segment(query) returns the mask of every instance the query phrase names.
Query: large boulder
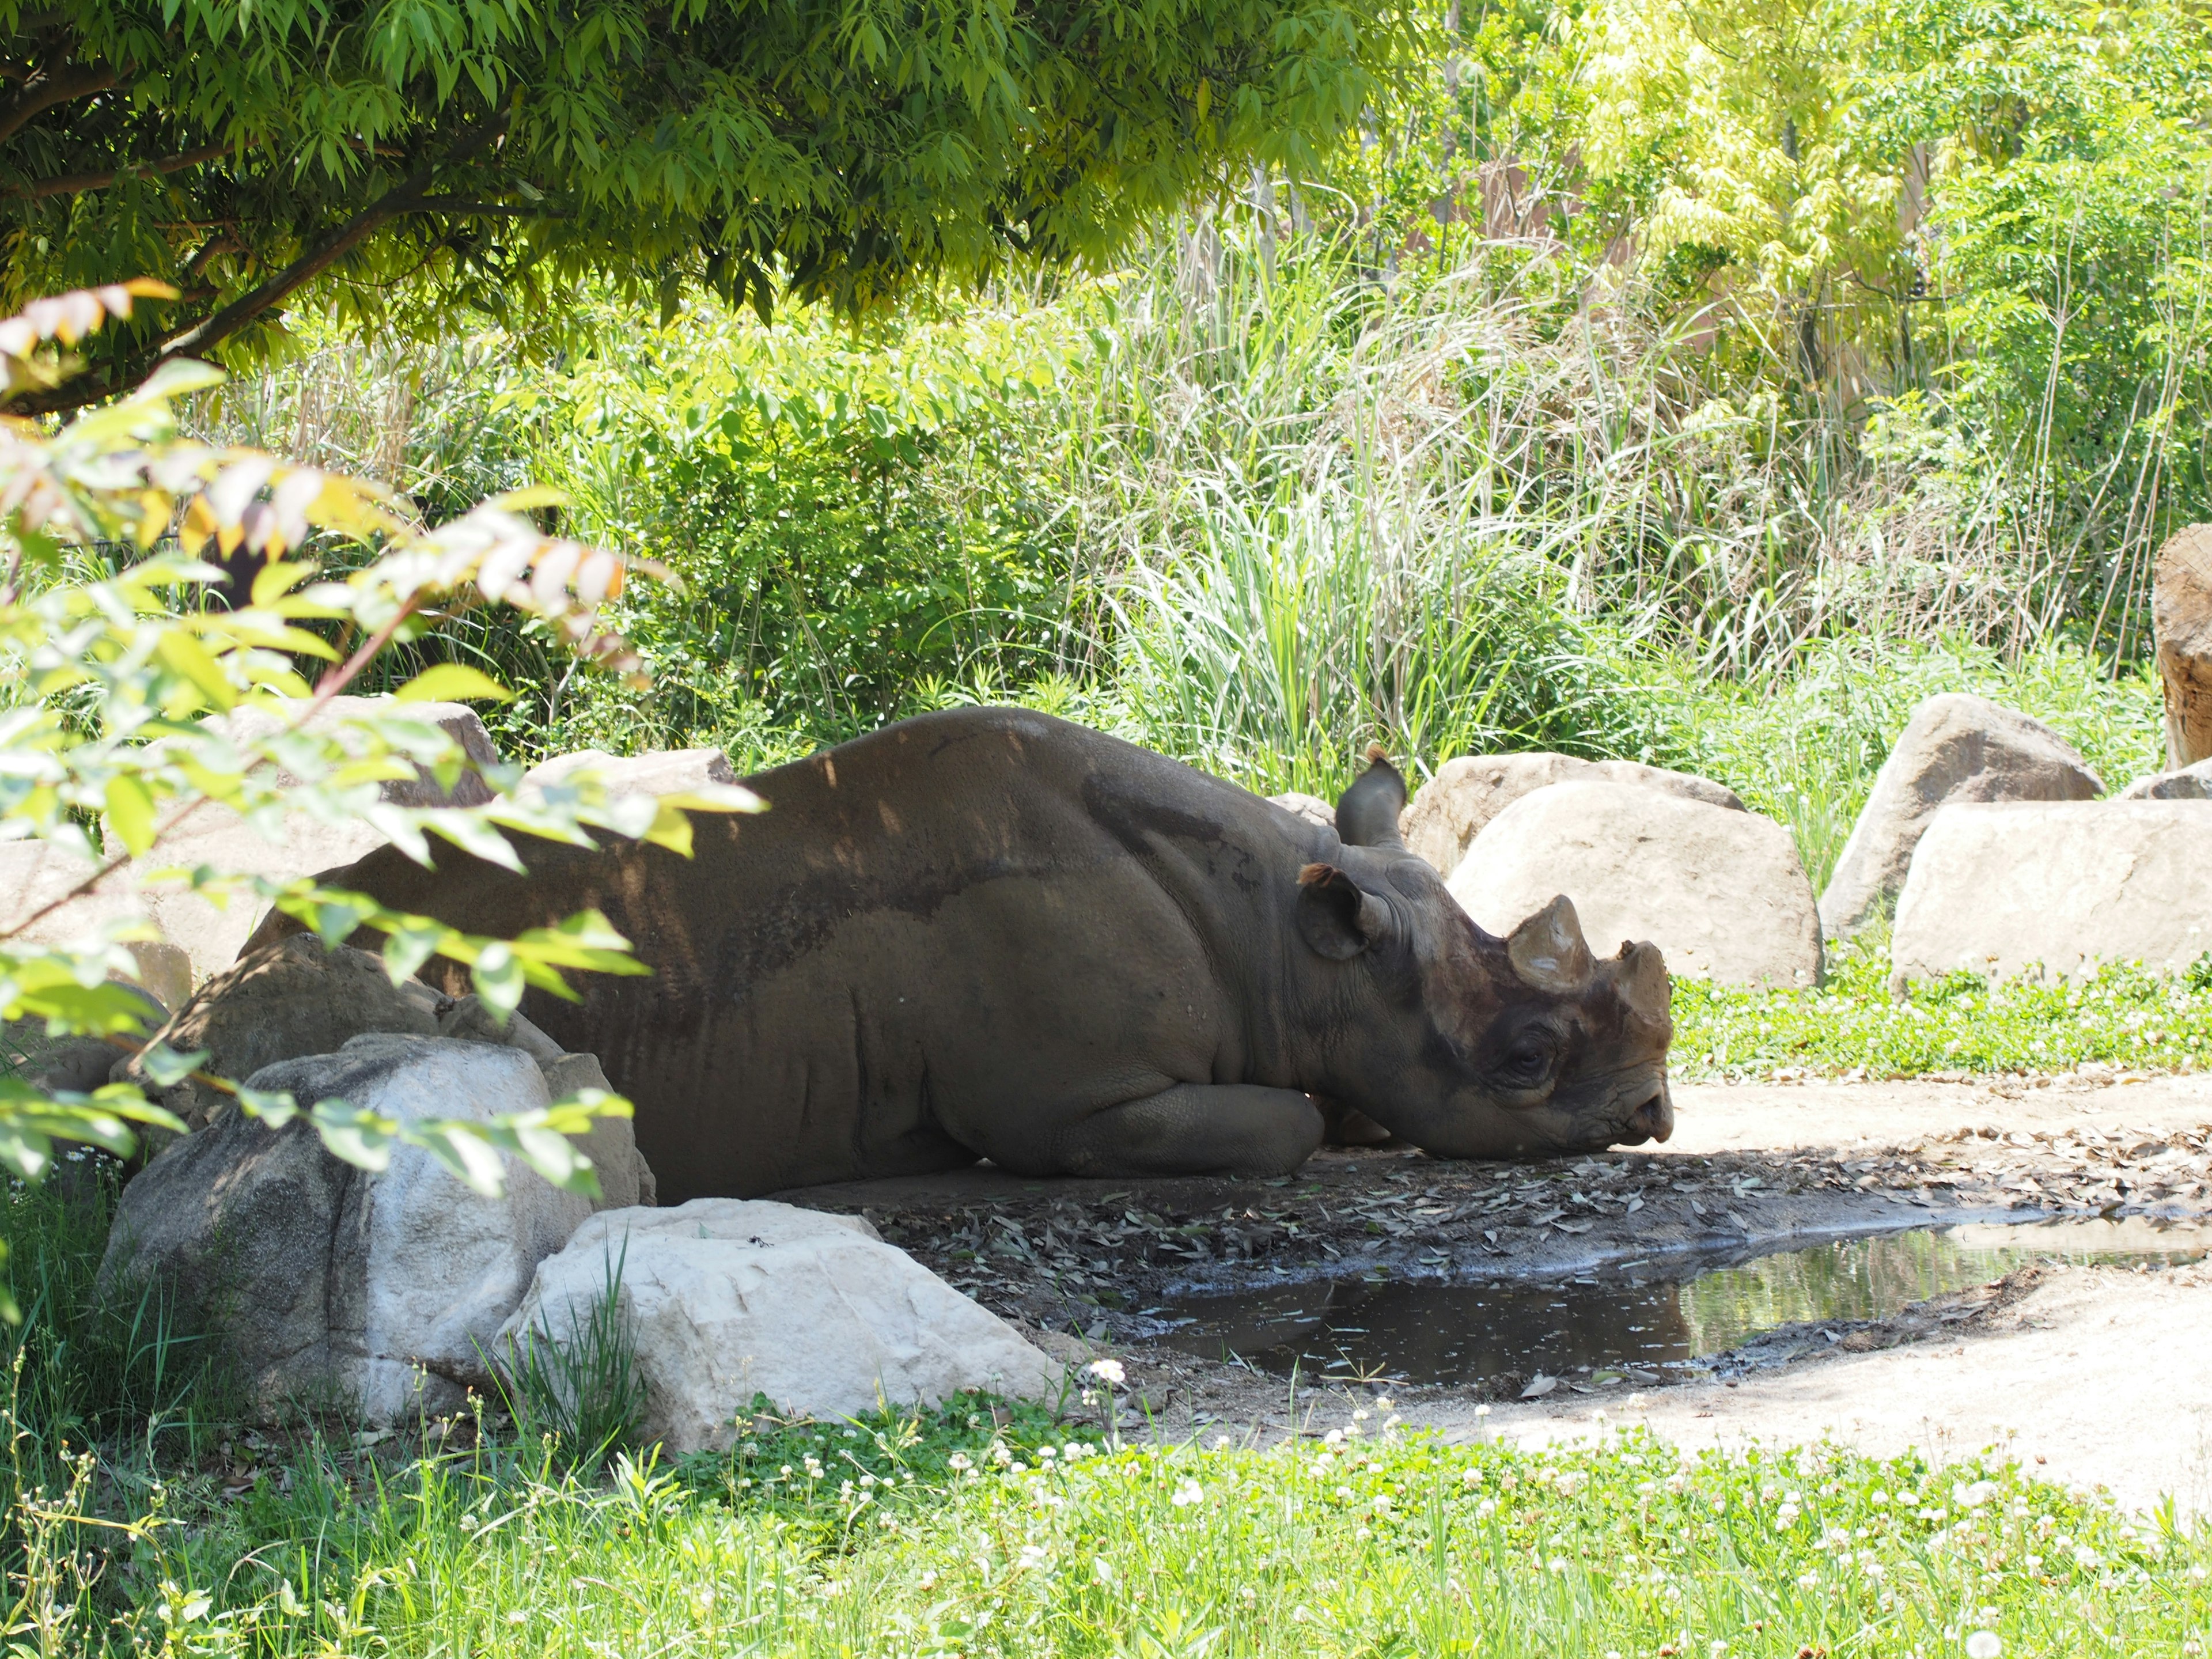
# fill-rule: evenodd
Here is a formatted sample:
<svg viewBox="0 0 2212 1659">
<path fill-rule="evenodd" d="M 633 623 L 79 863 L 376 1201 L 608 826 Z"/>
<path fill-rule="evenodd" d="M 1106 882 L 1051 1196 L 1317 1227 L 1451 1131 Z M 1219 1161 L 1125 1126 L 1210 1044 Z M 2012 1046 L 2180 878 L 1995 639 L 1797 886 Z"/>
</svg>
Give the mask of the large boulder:
<svg viewBox="0 0 2212 1659">
<path fill-rule="evenodd" d="M 224 1343 L 253 1402 L 264 1413 L 295 1405 L 337 1407 L 374 1425 L 460 1407 L 467 1389 L 489 1381 L 483 1360 L 541 1261 L 563 1245 L 591 1211 L 586 1199 L 556 1188 L 504 1153 L 505 1195 L 495 1201 L 477 1194 L 422 1151 L 399 1145 L 385 1171 L 373 1175 L 331 1156 L 304 1119 L 276 1129 L 234 1112 L 171 1145 L 125 1188 L 100 1275 L 111 1296 L 150 1282 L 174 1294 L 181 1317 Z M 337 1053 L 283 1061 L 253 1075 L 253 1088 L 289 1091 L 303 1103 L 330 1097 L 400 1120 L 489 1117 L 544 1108 L 549 1094 L 538 1066 L 521 1050 L 430 1036 L 376 1034 L 353 1037 Z"/>
<path fill-rule="evenodd" d="M 2212 950 L 2212 807 L 2193 800 L 2150 800 L 2088 803 L 1961 805 L 1942 809 L 1920 840 L 1898 907 L 1892 950 L 1893 971 L 1900 981 L 1936 976 L 1960 969 L 2010 975 L 2038 965 L 2052 975 L 2070 975 L 2095 963 L 2139 962 L 2153 969 L 2181 969 Z"/>
<path fill-rule="evenodd" d="M 1828 938 L 1840 939 L 1853 934 L 1881 904 L 1900 894 L 1919 841 L 1939 809 L 1953 803 L 2090 800 L 2105 793 L 2103 783 L 2075 749 L 2050 727 L 2026 715 L 1968 694 L 1942 694 L 1925 700 L 1915 710 L 1880 771 L 1820 902 L 1820 921 Z"/>
<path fill-rule="evenodd" d="M 1447 763 L 1418 793 L 1402 814 L 1401 831 L 1407 848 L 1448 877 L 1458 869 L 1468 851 L 1486 826 L 1512 803 L 1540 789 L 1563 783 L 1591 781 L 1636 786 L 1728 810 L 1743 811 L 1741 799 L 1726 787 L 1695 775 L 1623 760 L 1591 762 L 1553 752 L 1462 757 Z"/>
<path fill-rule="evenodd" d="M 830 1419 L 917 1402 L 933 1404 L 970 1387 L 1027 1397 L 1057 1390 L 1062 1370 L 1000 1321 L 878 1237 L 866 1221 L 768 1201 L 704 1198 L 668 1210 L 607 1211 L 581 1225 L 562 1251 L 541 1263 L 521 1305 L 499 1334 L 501 1362 L 530 1340 L 568 1342 L 619 1274 L 618 1313 L 634 1345 L 646 1399 L 646 1431 L 676 1452 L 728 1447 L 735 1419 L 763 1393 L 783 1412 Z"/>
<path fill-rule="evenodd" d="M 336 870 L 385 844 L 385 836 L 359 818 L 332 823 L 302 811 L 286 812 L 272 823 L 251 822 L 224 807 L 208 802 L 160 836 L 152 849 L 137 862 L 144 869 L 210 866 L 222 873 L 257 875 L 283 880 Z M 186 952 L 196 984 L 230 966 L 252 933 L 264 910 L 258 902 L 240 899 L 222 908 L 178 883 L 149 889 L 143 902 L 167 939 Z M 395 805 L 416 807 L 483 805 L 493 793 L 475 771 L 464 771 L 449 790 L 428 774 L 384 782 L 380 793 Z M 499 757 L 477 714 L 462 704 L 423 702 L 406 706 L 406 714 L 441 726 L 479 767 L 497 764 Z M 217 717 L 209 723 L 240 742 L 262 740 L 281 727 L 278 716 L 257 708 Z M 307 730 L 327 729 L 368 708 L 381 706 L 381 700 L 337 696 L 308 722 Z M 279 784 L 297 780 L 279 768 L 274 775 Z"/>
<path fill-rule="evenodd" d="M 1809 884 L 1788 831 L 1764 817 L 1633 784 L 1589 781 L 1553 784 L 1515 800 L 1489 823 L 1449 878 L 1449 890 L 1480 925 L 1503 936 L 1561 893 L 1571 899 L 1593 950 L 1606 954 L 1620 941 L 1649 940 L 1660 947 L 1671 974 L 1741 984 L 1809 985 L 1818 978 L 1821 960 L 1819 927 Z"/>
<path fill-rule="evenodd" d="M 2212 760 L 2203 760 L 2179 769 L 2148 775 L 2137 779 L 2113 798 L 2117 800 L 2156 799 L 2179 799 L 2199 800 L 2212 799 Z"/>
</svg>

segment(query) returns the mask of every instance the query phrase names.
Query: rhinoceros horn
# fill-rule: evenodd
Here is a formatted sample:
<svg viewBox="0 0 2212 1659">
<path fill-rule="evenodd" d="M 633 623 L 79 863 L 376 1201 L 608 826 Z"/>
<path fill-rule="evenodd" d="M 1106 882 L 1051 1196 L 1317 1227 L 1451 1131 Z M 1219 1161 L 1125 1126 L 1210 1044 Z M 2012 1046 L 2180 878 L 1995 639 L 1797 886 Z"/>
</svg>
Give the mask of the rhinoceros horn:
<svg viewBox="0 0 2212 1659">
<path fill-rule="evenodd" d="M 1670 1017 L 1670 982 L 1660 948 L 1649 941 L 1623 944 L 1617 981 L 1622 997 L 1632 1013 L 1653 1024 L 1665 1023 Z"/>
<path fill-rule="evenodd" d="M 1595 965 L 1571 901 L 1563 894 L 1520 924 L 1507 939 L 1509 959 L 1519 977 L 1532 988 L 1552 994 L 1569 995 L 1587 986 Z"/>
</svg>

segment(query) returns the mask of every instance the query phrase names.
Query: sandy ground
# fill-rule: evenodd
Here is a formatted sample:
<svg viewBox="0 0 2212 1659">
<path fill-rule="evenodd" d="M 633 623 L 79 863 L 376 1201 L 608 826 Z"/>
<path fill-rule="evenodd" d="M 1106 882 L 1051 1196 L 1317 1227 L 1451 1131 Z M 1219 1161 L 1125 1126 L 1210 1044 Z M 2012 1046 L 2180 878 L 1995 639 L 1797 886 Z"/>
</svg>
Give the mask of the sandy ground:
<svg viewBox="0 0 2212 1659">
<path fill-rule="evenodd" d="M 869 1213 L 896 1239 L 1073 1363 L 1110 1352 L 1123 1360 L 1153 1432 L 1264 1440 L 1342 1427 L 1380 1389 L 1288 1390 L 1281 1377 L 1171 1352 L 1132 1318 L 1094 1318 L 1083 1284 L 1229 1283 L 1246 1275 L 1334 1272 L 1382 1261 L 1452 1273 L 1551 1277 L 1653 1249 L 1772 1248 L 1836 1228 L 1922 1224 L 2003 1213 L 2142 1214 L 2212 1220 L 2212 1077 L 1680 1087 L 1677 1132 L 1665 1146 L 1551 1166 L 1455 1166 L 1401 1153 L 1325 1154 L 1301 1174 L 1295 1191 L 1247 1193 L 1239 1183 L 1051 1183 L 1045 1189 L 984 1170 L 920 1183 L 860 1183 L 789 1197 Z M 1589 1437 L 1605 1424 L 1638 1421 L 1686 1448 L 1834 1440 L 1885 1455 L 1914 1448 L 1944 1461 L 1996 1448 L 2045 1477 L 2143 1507 L 2168 1496 L 2198 1513 L 2212 1506 L 2212 1264 L 2140 1272 L 2106 1267 L 2043 1267 L 1823 1340 L 1806 1327 L 1739 1352 L 1711 1378 L 1651 1388 L 1564 1386 L 1522 1403 L 1518 1377 L 1484 1386 L 1390 1387 L 1397 1414 L 1453 1439 L 1501 1437 L 1533 1444 Z M 1121 1218 L 1133 1206 L 1160 1231 Z"/>
</svg>

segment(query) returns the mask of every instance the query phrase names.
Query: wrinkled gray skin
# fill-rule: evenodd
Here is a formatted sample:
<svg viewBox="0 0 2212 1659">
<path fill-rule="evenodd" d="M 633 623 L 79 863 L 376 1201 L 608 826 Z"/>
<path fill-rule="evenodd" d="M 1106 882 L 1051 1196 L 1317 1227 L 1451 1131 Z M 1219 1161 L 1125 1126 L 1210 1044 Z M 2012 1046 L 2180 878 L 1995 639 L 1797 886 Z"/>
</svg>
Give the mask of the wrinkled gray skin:
<svg viewBox="0 0 2212 1659">
<path fill-rule="evenodd" d="M 763 817 L 696 816 L 695 859 L 626 842 L 591 851 L 524 841 L 525 879 L 442 846 L 435 874 L 386 848 L 330 879 L 477 933 L 508 935 L 596 906 L 630 939 L 653 977 L 582 976 L 578 1005 L 532 992 L 524 1012 L 566 1049 L 594 1054 L 637 1106 L 636 1136 L 668 1201 L 994 1162 L 1025 1176 L 1291 1171 L 1323 1141 L 1322 1097 L 1440 1155 L 1531 1156 L 1666 1138 L 1673 1122 L 1666 1082 L 1667 975 L 1650 945 L 1593 963 L 1563 899 L 1503 941 L 1480 930 L 1395 833 L 1403 783 L 1379 757 L 1339 805 L 1340 831 L 1307 822 L 1232 785 L 1095 732 L 1024 710 L 973 708 L 924 716 L 749 781 L 771 807 Z M 436 962 L 423 975 L 458 994 L 463 970 Z"/>
</svg>

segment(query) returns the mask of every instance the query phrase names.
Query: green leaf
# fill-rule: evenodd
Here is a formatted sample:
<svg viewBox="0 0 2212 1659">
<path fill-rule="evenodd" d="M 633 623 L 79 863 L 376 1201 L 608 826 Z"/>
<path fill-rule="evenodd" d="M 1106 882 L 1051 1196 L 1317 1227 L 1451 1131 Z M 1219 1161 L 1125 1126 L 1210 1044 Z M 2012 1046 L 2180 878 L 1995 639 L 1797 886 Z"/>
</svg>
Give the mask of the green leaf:
<svg viewBox="0 0 2212 1659">
<path fill-rule="evenodd" d="M 471 981 L 483 1001 L 500 1017 L 501 1024 L 518 1008 L 526 987 L 523 964 L 509 945 L 495 941 L 483 948 L 471 968 Z"/>
<path fill-rule="evenodd" d="M 515 694 L 478 669 L 461 664 L 446 663 L 433 665 L 411 679 L 394 695 L 398 702 L 479 700 L 513 702 Z"/>
<path fill-rule="evenodd" d="M 167 1088 L 179 1083 L 206 1062 L 211 1051 L 178 1052 L 164 1042 L 157 1041 L 148 1047 L 139 1056 L 139 1065 L 158 1087 Z"/>
<path fill-rule="evenodd" d="M 341 1097 L 333 1097 L 317 1102 L 309 1115 L 327 1149 L 340 1159 L 372 1172 L 380 1172 L 389 1167 L 392 1146 L 398 1137 L 399 1126 L 381 1115 L 353 1107 Z"/>
<path fill-rule="evenodd" d="M 155 836 L 155 805 L 151 793 L 139 778 L 125 773 L 109 780 L 105 793 L 106 819 L 133 857 L 144 855 L 153 847 Z"/>
<path fill-rule="evenodd" d="M 263 1091 L 240 1085 L 237 1095 L 238 1104 L 245 1114 L 267 1124 L 271 1129 L 281 1129 L 299 1115 L 299 1107 L 294 1096 L 289 1091 Z"/>
</svg>

